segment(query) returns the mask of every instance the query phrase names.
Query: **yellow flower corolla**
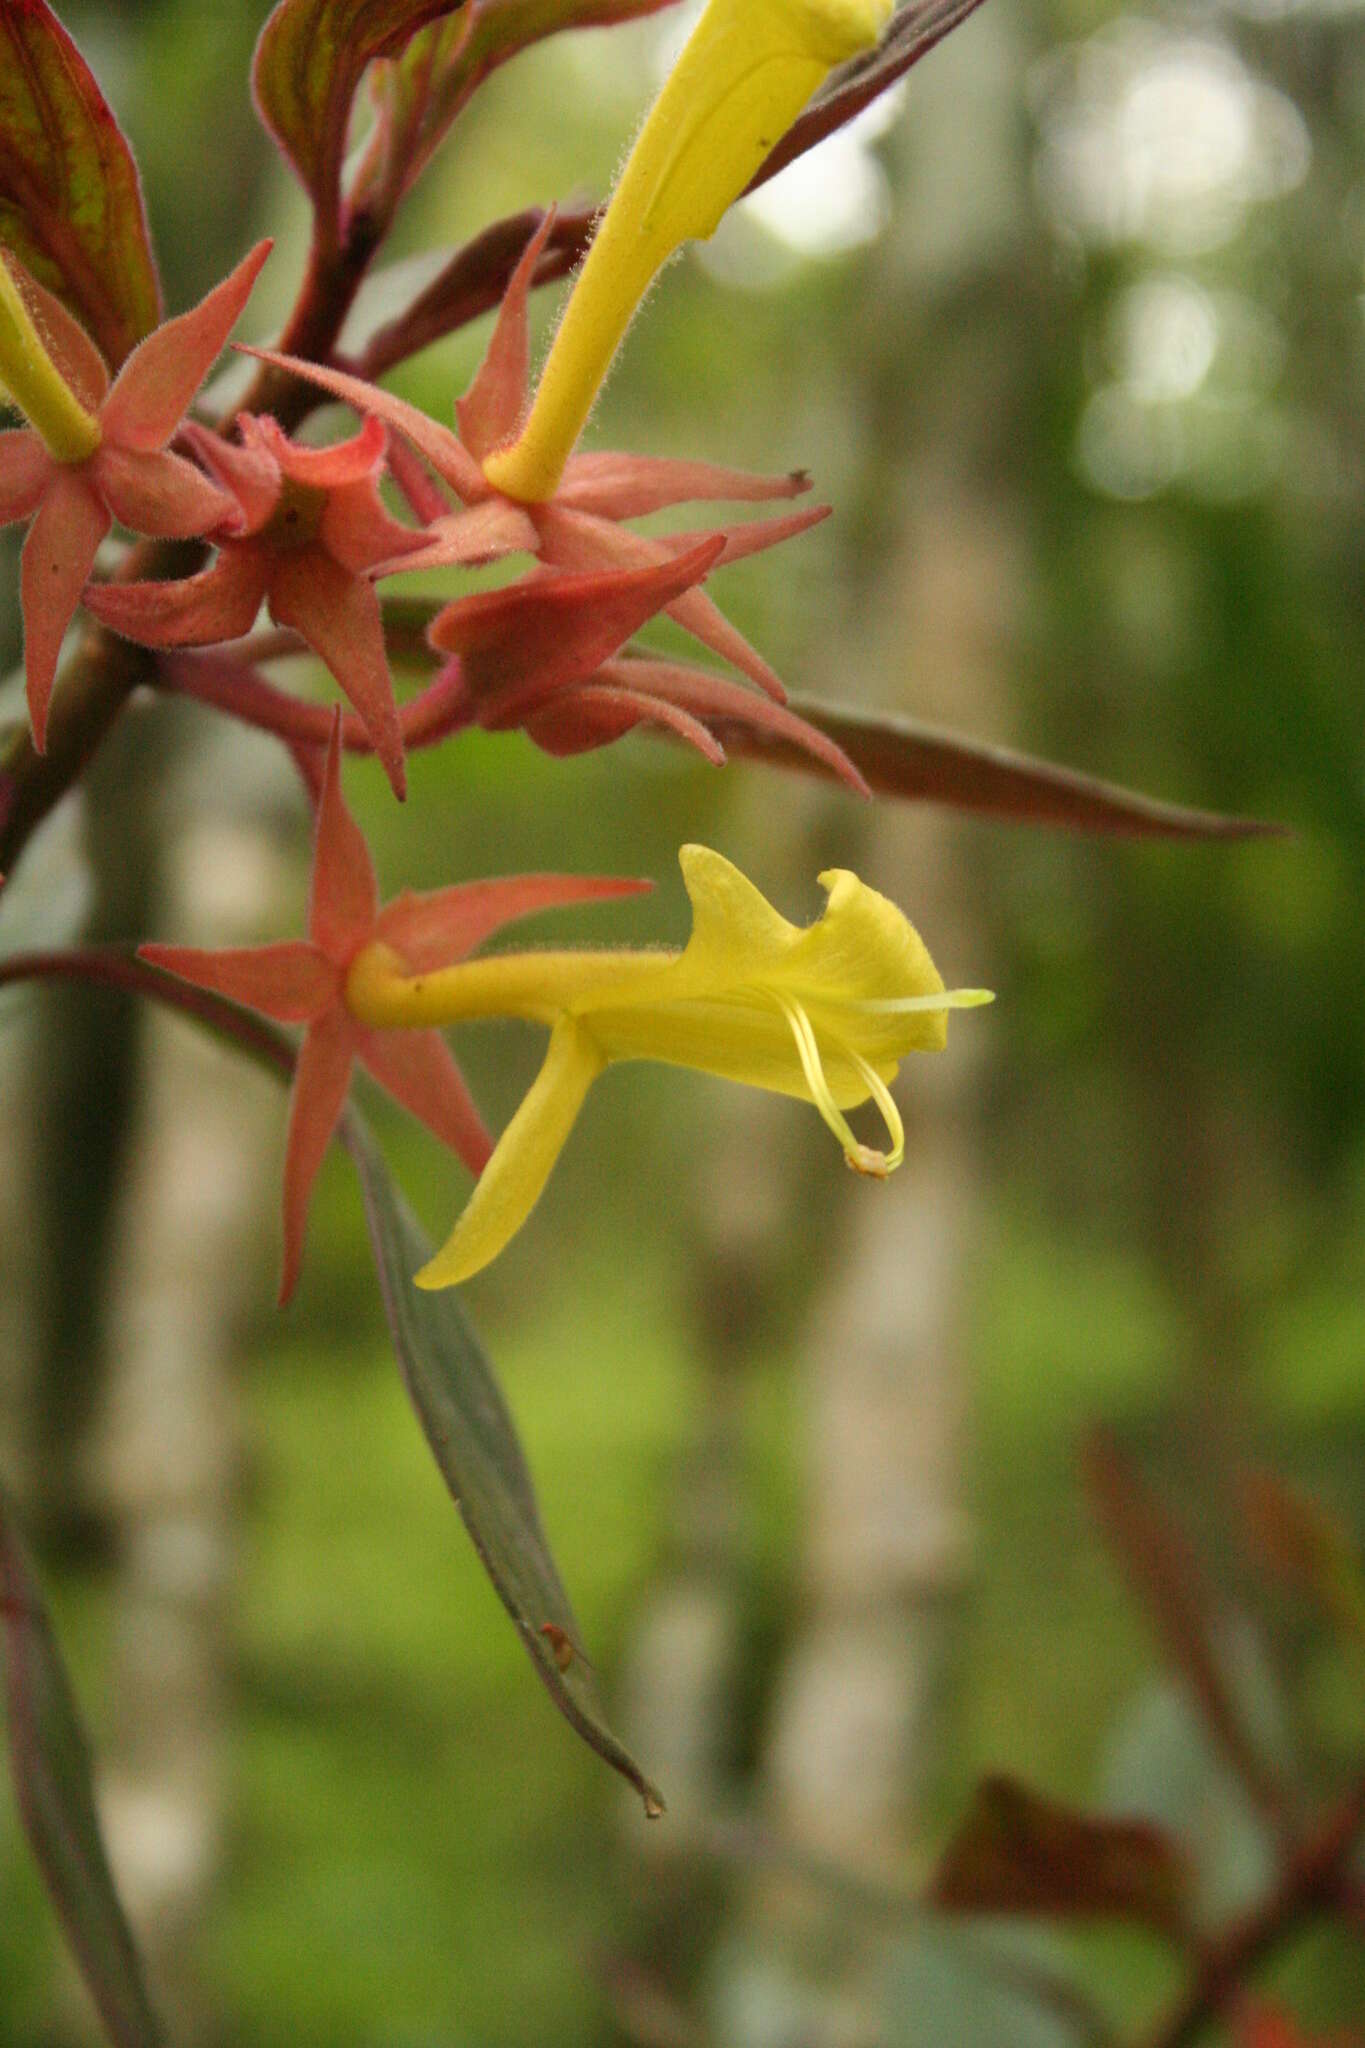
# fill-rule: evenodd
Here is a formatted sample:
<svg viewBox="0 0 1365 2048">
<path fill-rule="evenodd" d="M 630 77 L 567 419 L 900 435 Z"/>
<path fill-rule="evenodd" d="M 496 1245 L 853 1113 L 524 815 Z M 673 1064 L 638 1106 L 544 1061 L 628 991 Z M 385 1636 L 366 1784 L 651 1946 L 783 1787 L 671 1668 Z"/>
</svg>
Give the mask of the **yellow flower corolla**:
<svg viewBox="0 0 1365 2048">
<path fill-rule="evenodd" d="M 55 461 L 68 464 L 87 461 L 101 445 L 100 421 L 82 405 L 45 346 L 33 309 L 0 251 L 0 396 L 6 391 L 34 429 Z M 31 294 L 35 304 L 40 304 L 36 287 Z"/>
<path fill-rule="evenodd" d="M 381 942 L 365 947 L 350 967 L 346 1002 L 368 1028 L 429 1027 L 487 1015 L 525 1016 L 550 1026 L 551 1043 L 542 1070 L 502 1136 L 447 1244 L 416 1277 L 419 1285 L 435 1289 L 466 1280 L 496 1257 L 531 1213 L 593 1081 L 609 1063 L 642 1058 L 687 1067 L 812 1101 L 839 1139 L 851 1167 L 880 1177 L 904 1157 L 904 1128 L 888 1087 L 906 1053 L 943 1049 L 948 1009 L 990 1001 L 985 990 L 947 991 L 921 939 L 897 907 L 845 869 L 819 876 L 829 901 L 818 921 L 805 929 L 787 922 L 734 866 L 713 850 L 684 846 L 679 857 L 693 912 L 692 938 L 681 952 L 553 952 L 498 955 L 410 976 L 398 954 Z M 858 1141 L 843 1112 L 872 1099 L 887 1124 L 891 1148 L 883 1153 Z"/>
<path fill-rule="evenodd" d="M 636 140 L 610 200 L 552 345 L 527 422 L 515 444 L 488 457 L 484 474 L 496 489 L 523 503 L 550 500 L 633 313 L 660 268 L 685 240 L 708 238 L 834 65 L 874 45 L 892 13 L 893 0 L 709 0 Z"/>
</svg>

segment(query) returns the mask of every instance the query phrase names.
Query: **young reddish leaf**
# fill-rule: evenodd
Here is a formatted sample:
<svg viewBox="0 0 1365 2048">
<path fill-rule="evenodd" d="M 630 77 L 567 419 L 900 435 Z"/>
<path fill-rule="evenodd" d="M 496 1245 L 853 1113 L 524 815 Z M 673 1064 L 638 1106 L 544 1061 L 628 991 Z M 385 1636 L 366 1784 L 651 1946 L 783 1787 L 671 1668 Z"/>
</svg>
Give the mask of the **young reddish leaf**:
<svg viewBox="0 0 1365 2048">
<path fill-rule="evenodd" d="M 1095 1429 L 1083 1448 L 1083 1472 L 1095 1515 L 1113 1553 L 1150 1618 L 1168 1660 L 1193 1701 L 1210 1736 L 1216 1742 L 1257 1811 L 1279 1826 L 1285 1815 L 1285 1789 L 1245 1722 L 1223 1652 L 1224 1630 L 1210 1590 L 1186 1540 L 1109 1431 Z"/>
<path fill-rule="evenodd" d="M 340 177 L 352 106 L 365 69 L 378 56 L 396 53 L 419 28 L 453 12 L 461 0 L 279 0 L 260 34 L 253 62 L 253 85 L 259 115 L 315 203 L 318 236 L 324 247 L 335 247 L 340 234 Z"/>
<path fill-rule="evenodd" d="M 442 1475 L 452 1493 L 476 1550 L 553 1702 L 580 1736 L 641 1793 L 647 1815 L 656 1816 L 664 1810 L 661 1797 L 608 1727 L 593 1667 L 581 1653 L 562 1668 L 554 1646 L 560 1636 L 575 1646 L 583 1641 L 545 1537 L 529 1471 L 504 1396 L 453 1289 L 436 1292 L 415 1289 L 409 1277 L 431 1257 L 431 1247 L 391 1182 L 372 1141 L 358 1118 L 351 1114 L 342 1130 L 357 1169 L 385 1311 L 405 1384 Z"/>
<path fill-rule="evenodd" d="M 51 289 L 77 313 L 114 369 L 158 323 L 162 304 L 137 170 L 128 144 L 83 57 L 45 0 L 7 0 L 0 8 L 0 236 L 41 284 Z"/>
<path fill-rule="evenodd" d="M 1018 1913 L 1052 1917 L 1116 1917 L 1139 1922 L 1165 1934 L 1179 1934 L 1184 1927 L 1189 1884 L 1187 1867 L 1177 1844 L 1161 1829 L 1144 1822 L 1074 1812 L 1005 1777 L 994 1776 L 979 1784 L 968 1818 L 940 1862 L 930 1888 L 931 1902 L 942 1910 L 981 1913 Z"/>
<path fill-rule="evenodd" d="M 10 1759 L 18 1806 L 30 1844 L 84 1980 L 116 2048 L 156 2048 L 164 2036 L 149 2002 L 136 1949 L 113 1883 L 95 1809 L 89 1754 L 74 1697 L 39 1590 L 7 1501 L 0 1493 L 0 1635 L 8 1714 Z"/>
<path fill-rule="evenodd" d="M 612 25 L 657 12 L 674 0 L 469 0 L 468 20 L 434 25 L 412 40 L 400 58 L 377 72 L 373 87 L 377 118 L 375 133 L 358 170 L 351 195 L 353 204 L 389 212 L 411 185 L 475 90 L 491 72 L 535 42 L 566 29 Z"/>
<path fill-rule="evenodd" d="M 467 6 L 452 18 L 436 21 L 415 35 L 401 54 L 376 64 L 370 78 L 374 123 L 351 184 L 350 201 L 380 221 L 390 217 L 458 111 L 458 104 L 444 112 L 443 83 L 456 67 L 474 16 Z"/>
<path fill-rule="evenodd" d="M 1231 840 L 1276 835 L 1285 829 L 1272 824 L 1176 806 L 1005 748 L 971 740 L 898 714 L 866 712 L 793 695 L 790 708 L 837 743 L 858 768 L 875 794 L 942 804 L 953 809 L 1026 823 L 1131 838 Z M 727 750 L 810 772 L 816 765 L 810 756 L 762 732 L 712 723 Z"/>
</svg>

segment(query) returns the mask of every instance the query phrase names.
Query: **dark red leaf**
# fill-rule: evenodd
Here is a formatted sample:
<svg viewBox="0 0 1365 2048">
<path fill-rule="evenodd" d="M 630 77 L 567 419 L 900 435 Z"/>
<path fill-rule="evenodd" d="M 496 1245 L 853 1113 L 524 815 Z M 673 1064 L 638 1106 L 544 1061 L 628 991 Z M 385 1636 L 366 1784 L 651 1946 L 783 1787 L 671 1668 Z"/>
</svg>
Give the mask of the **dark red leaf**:
<svg viewBox="0 0 1365 2048">
<path fill-rule="evenodd" d="M 162 300 L 132 151 L 87 64 L 45 0 L 5 0 L 0 7 L 0 242 L 14 251 L 33 276 L 59 296 L 82 321 L 114 370 L 159 320 Z"/>
<path fill-rule="evenodd" d="M 1365 1577 L 1355 1545 L 1338 1519 L 1323 1504 L 1269 1470 L 1250 1473 L 1243 1486 L 1243 1503 L 1250 1534 L 1262 1558 L 1283 1578 L 1306 1593 L 1342 1633 L 1365 1645 Z"/>
<path fill-rule="evenodd" d="M 1097 1520 L 1130 1584 L 1149 1614 L 1168 1660 L 1188 1690 L 1201 1718 L 1256 1808 L 1278 1826 L 1284 1819 L 1285 1795 L 1279 1779 L 1246 1726 L 1225 1666 L 1222 1645 L 1226 1632 L 1205 1579 L 1186 1540 L 1108 1431 L 1095 1429 L 1082 1451 L 1084 1475 Z"/>
<path fill-rule="evenodd" d="M 1016 1913 L 1055 1917 L 1116 1917 L 1135 1921 L 1167 1934 L 1180 1934 L 1185 1922 L 1189 1875 L 1179 1846 L 1161 1829 L 1141 1821 L 1081 1814 L 1050 1800 L 1007 1778 L 996 1776 L 981 1782 L 967 1820 L 940 1862 L 930 1888 L 930 1901 L 942 1910 L 989 1914 Z"/>
<path fill-rule="evenodd" d="M 375 382 L 393 366 L 499 305 L 525 247 L 543 221 L 541 209 L 529 209 L 494 223 L 458 249 L 441 271 L 401 314 L 366 337 L 356 356 L 356 374 Z M 596 215 L 595 209 L 576 209 L 557 214 L 533 281 L 538 287 L 558 280 L 572 270 L 587 249 Z"/>
<path fill-rule="evenodd" d="M 1234 2042 L 1236 2048 L 1365 2048 L 1365 2032 L 1340 2030 L 1327 2034 L 1305 2031 L 1295 2018 L 1279 2007 L 1247 2000 L 1239 2008 Z"/>
</svg>

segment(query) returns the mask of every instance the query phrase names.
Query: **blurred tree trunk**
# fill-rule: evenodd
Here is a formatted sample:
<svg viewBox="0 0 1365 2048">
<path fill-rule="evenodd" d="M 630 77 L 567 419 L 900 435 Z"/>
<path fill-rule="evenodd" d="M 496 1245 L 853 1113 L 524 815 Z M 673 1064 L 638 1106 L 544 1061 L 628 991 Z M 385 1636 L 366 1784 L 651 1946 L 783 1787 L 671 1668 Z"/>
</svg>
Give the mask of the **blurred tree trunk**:
<svg viewBox="0 0 1365 2048">
<path fill-rule="evenodd" d="M 772 1839 L 786 1849 L 864 1874 L 903 1880 L 923 1826 L 923 1795 L 938 1759 L 946 1656 L 970 1547 L 963 1493 L 964 1438 L 969 1408 L 962 1315 L 976 1205 L 971 1125 L 982 1044 L 978 1020 L 955 1020 L 945 1057 L 907 1061 L 899 1091 L 908 1132 L 906 1164 L 886 1184 L 848 1186 L 833 1231 L 835 1248 L 806 1341 L 810 1500 L 799 1596 L 800 1629 L 788 1646 L 776 1688 L 761 1778 L 761 1810 Z M 949 704 L 926 702 L 925 678 L 971 676 L 975 700 L 986 701 L 993 679 L 982 649 L 982 624 L 1011 580 L 1010 550 L 981 507 L 922 489 L 920 511 L 875 612 L 889 624 L 882 674 L 902 668 L 919 679 L 915 708 L 931 718 L 949 715 Z M 757 1881 L 750 1911 L 760 1942 L 784 1954 L 798 1989 L 790 2038 L 831 2043 L 874 2041 L 880 2022 L 859 1989 L 870 1951 L 842 1907 L 771 1871 Z M 973 928 L 957 829 L 927 815 L 885 810 L 874 821 L 860 859 L 862 872 L 910 911 L 950 983 L 987 977 Z"/>
<path fill-rule="evenodd" d="M 650 1983 L 668 1999 L 685 2000 L 722 1922 L 730 1883 L 716 1863 L 712 1833 L 716 1817 L 730 1810 L 740 1793 L 746 1740 L 744 1702 L 753 1668 L 754 1478 L 750 1434 L 754 1369 L 779 1317 L 794 1246 L 810 1248 L 796 1217 L 807 1149 L 788 1100 L 750 1090 L 733 1090 L 720 1099 L 711 1143 L 690 1188 L 681 1270 L 688 1295 L 680 1310 L 700 1382 L 695 1433 L 672 1484 L 664 1528 L 662 1561 L 634 1628 L 622 1682 L 622 1712 L 633 1742 L 668 1793 L 666 1825 L 640 1832 L 633 1805 L 626 1839 L 639 1879 L 632 1944 Z M 796 876 L 806 854 L 812 809 L 821 799 L 801 790 L 774 821 L 771 780 L 763 776 L 727 818 L 727 835 L 747 873 L 743 844 L 761 845 L 765 887 L 786 867 Z M 621 2014 L 626 2034 L 641 2039 L 634 2013 Z"/>
<path fill-rule="evenodd" d="M 42 1154 L 34 1160 L 30 1204 L 33 1240 L 34 1328 L 31 1410 L 33 1444 L 32 1511 L 38 1536 L 47 1547 L 78 1556 L 107 1549 L 109 1530 L 90 1481 L 90 1431 L 107 1373 L 107 1307 L 114 1237 L 141 1081 L 143 1019 L 139 1008 L 120 993 L 73 985 L 44 990 L 40 1056 L 33 1061 L 28 1108 L 32 1129 L 41 1134 Z M 82 939 L 88 944 L 118 941 L 156 928 L 161 897 L 161 793 L 166 763 L 148 757 L 145 720 L 126 721 L 92 765 L 83 810 L 94 897 Z"/>
<path fill-rule="evenodd" d="M 946 1653 L 970 1549 L 963 1462 L 970 1401 L 963 1350 L 963 1313 L 976 1208 L 971 1116 L 989 1027 L 978 1017 L 953 1020 L 945 1057 L 907 1061 L 900 1090 L 907 1126 L 907 1162 L 883 1187 L 848 1191 L 845 1240 L 809 1329 L 811 1519 L 802 1569 L 802 1623 L 779 1676 L 763 1773 L 763 1815 L 781 1846 L 867 1874 L 904 1880 L 922 1835 L 924 1794 L 938 1760 Z M 1016 224 L 1020 170 L 1013 106 L 1019 58 L 1006 27 L 987 10 L 935 55 L 934 91 L 915 92 L 900 146 L 912 155 L 907 202 L 895 224 L 901 289 L 863 312 L 862 401 L 868 429 L 862 548 L 853 572 L 848 637 L 857 636 L 860 691 L 962 731 L 1005 738 L 1010 728 L 1009 656 L 1021 586 L 1021 550 L 1011 503 L 1001 490 L 994 440 L 1008 407 L 992 408 L 991 379 L 1012 371 L 981 362 L 977 300 Z M 751 1909 L 760 1940 L 784 1954 L 798 1994 L 784 2023 L 774 2012 L 773 2041 L 874 2042 L 882 2030 L 868 1975 L 873 1937 L 852 1926 L 846 1909 L 773 1872 L 758 1881 Z M 867 878 L 906 907 L 950 985 L 990 980 L 963 855 L 973 831 L 941 813 L 882 807 L 872 819 L 862 865 Z"/>
<path fill-rule="evenodd" d="M 713 1401 L 697 1460 L 724 1479 L 724 1505 L 705 1542 L 695 1531 L 713 1496 L 691 1465 L 678 1493 L 694 1531 L 656 1600 L 635 1667 L 654 1670 L 647 1753 L 665 1777 L 693 1750 L 705 1763 L 672 1781 L 703 1812 L 734 1805 L 740 1776 L 724 1752 L 722 1701 L 737 1711 L 739 1627 L 735 1365 L 755 1289 L 793 1280 L 777 1248 L 794 1240 L 817 1277 L 817 1302 L 808 1321 L 808 1538 L 800 1566 L 800 1627 L 782 1658 L 759 1764 L 759 1809 L 777 1846 L 867 1872 L 903 1876 L 918 1834 L 952 1610 L 969 1554 L 963 1495 L 967 1397 L 962 1356 L 962 1303 L 974 1209 L 971 1121 L 982 1037 L 958 1019 L 948 1058 L 908 1062 L 899 1095 L 907 1111 L 908 1162 L 883 1188 L 847 1187 L 836 1213 L 823 1175 L 823 1230 L 810 1234 L 789 1167 L 752 1133 L 719 1155 L 713 1181 L 732 1195 L 715 1205 L 698 1272 L 706 1319 Z M 1004 662 L 1022 577 L 1013 519 L 1001 506 L 990 376 L 979 357 L 974 300 L 1012 232 L 1019 172 L 1012 100 L 1018 53 L 981 28 L 934 58 L 950 69 L 914 142 L 926 175 L 898 230 L 896 297 L 863 305 L 852 406 L 865 424 L 861 506 L 852 506 L 846 613 L 823 656 L 805 659 L 808 677 L 824 665 L 836 690 L 997 738 L 1009 729 Z M 732 1935 L 715 1970 L 717 2038 L 755 2044 L 871 2042 L 881 2032 L 866 1968 L 872 1954 L 841 1908 L 769 1869 L 749 1885 L 740 1942 Z M 960 850 L 971 830 L 940 814 L 884 808 L 869 822 L 859 855 L 842 812 L 836 854 L 909 909 L 950 982 L 986 979 Z M 678 1854 L 652 1917 L 674 1933 L 654 1950 L 671 1990 L 685 1977 L 675 1929 L 705 1896 L 714 1926 L 719 1897 Z M 813 842 L 829 853 L 829 806 L 787 799 L 776 838 L 807 871 Z M 765 873 L 774 853 L 772 823 L 765 830 Z"/>
<path fill-rule="evenodd" d="M 100 1429 L 100 1479 L 117 1540 L 113 1654 L 108 1689 L 115 1717 L 101 1755 L 101 1796 L 111 1856 L 176 2042 L 214 2040 L 212 2015 L 195 1975 L 194 1943 L 218 1872 L 222 1837 L 226 1673 L 239 1445 L 230 1369 L 247 1303 L 258 1303 L 270 1256 L 280 1109 L 279 1085 L 181 1019 L 159 1012 L 146 1018 L 149 1068 L 118 1224 L 109 1317 L 110 1391 Z M 175 841 L 166 925 L 208 945 L 246 943 L 259 932 L 263 908 L 281 895 L 280 862 L 258 823 L 230 825 L 202 809 Z"/>
</svg>

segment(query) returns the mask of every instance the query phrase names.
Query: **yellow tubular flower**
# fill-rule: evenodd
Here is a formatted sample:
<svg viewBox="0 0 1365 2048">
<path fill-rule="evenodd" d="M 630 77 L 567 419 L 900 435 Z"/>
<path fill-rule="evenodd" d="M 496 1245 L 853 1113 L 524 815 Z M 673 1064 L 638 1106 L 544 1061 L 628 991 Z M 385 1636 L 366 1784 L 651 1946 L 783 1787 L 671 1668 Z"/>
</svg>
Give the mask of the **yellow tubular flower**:
<svg viewBox="0 0 1365 2048">
<path fill-rule="evenodd" d="M 896 906 L 843 869 L 820 875 L 829 900 L 819 921 L 804 930 L 783 919 L 739 871 L 713 850 L 687 845 L 679 856 L 693 911 L 692 937 L 683 952 L 558 952 L 492 956 L 413 976 L 390 947 L 373 943 L 356 957 L 347 982 L 347 1006 L 367 1028 L 426 1027 L 497 1014 L 528 1017 L 551 1026 L 551 1043 L 542 1071 L 501 1138 L 447 1244 L 416 1278 L 419 1285 L 435 1289 L 467 1280 L 501 1251 L 533 1209 L 593 1080 L 609 1063 L 640 1058 L 689 1067 L 814 1102 L 856 1170 L 882 1177 L 900 1163 L 905 1145 L 901 1120 L 887 1087 L 906 1053 L 943 1049 L 948 1009 L 990 1001 L 985 990 L 947 991 L 920 938 Z M 887 1125 L 891 1150 L 879 1152 L 855 1139 L 843 1111 L 874 1099 Z"/>
<path fill-rule="evenodd" d="M 484 461 L 485 476 L 496 489 L 525 503 L 550 500 L 633 313 L 658 271 L 684 240 L 708 237 L 834 66 L 875 43 L 892 12 L 893 0 L 710 0 L 633 146 L 610 200 L 552 346 L 527 423 L 516 443 Z"/>
</svg>

